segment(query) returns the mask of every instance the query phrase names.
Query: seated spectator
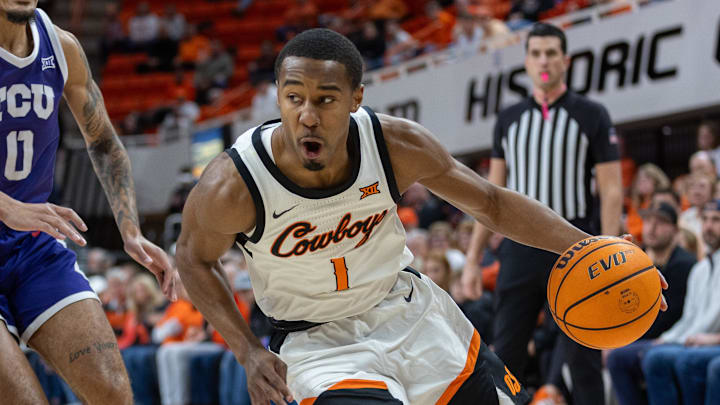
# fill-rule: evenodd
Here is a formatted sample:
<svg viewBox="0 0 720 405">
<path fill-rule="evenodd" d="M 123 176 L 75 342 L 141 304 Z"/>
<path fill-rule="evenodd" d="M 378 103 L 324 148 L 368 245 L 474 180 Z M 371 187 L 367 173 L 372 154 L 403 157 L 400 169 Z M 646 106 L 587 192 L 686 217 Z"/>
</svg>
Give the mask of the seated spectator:
<svg viewBox="0 0 720 405">
<path fill-rule="evenodd" d="M 236 303 L 254 335 L 266 344 L 269 343 L 269 338 L 272 332 L 272 328 L 268 318 L 262 311 L 256 303 L 248 270 L 239 270 L 234 278 L 233 285 Z"/>
<path fill-rule="evenodd" d="M 427 17 L 429 18 L 430 22 L 418 31 L 414 33 L 414 37 L 423 47 L 425 52 L 431 52 L 439 49 L 443 49 L 453 42 L 453 29 L 455 25 L 455 17 L 450 13 L 442 9 L 436 1 L 432 0 L 427 3 L 425 8 Z"/>
<path fill-rule="evenodd" d="M 453 231 L 451 225 L 447 222 L 443 221 L 439 221 L 432 224 L 429 229 L 430 236 L 429 245 L 431 250 L 441 250 L 445 255 L 453 272 L 457 272 L 462 270 L 466 261 L 465 256 L 457 247 L 456 241 L 453 237 Z"/>
<path fill-rule="evenodd" d="M 655 190 L 669 188 L 670 182 L 668 178 L 662 170 L 657 166 L 651 163 L 646 163 L 639 167 L 634 181 L 631 187 L 630 196 L 625 202 L 626 221 L 625 225 L 627 232 L 631 234 L 638 242 L 642 242 L 642 219 L 639 214 L 640 210 L 647 209 L 650 205 L 652 196 Z"/>
<path fill-rule="evenodd" d="M 693 231 L 686 229 L 688 228 L 679 227 L 679 231 L 677 237 L 678 245 L 690 253 L 699 251 L 697 235 Z M 704 258 L 700 256 L 695 255 L 697 260 L 701 260 Z"/>
<path fill-rule="evenodd" d="M 720 259 L 720 200 L 713 200 L 704 207 L 702 214 L 702 234 L 705 242 L 711 248 L 709 256 L 694 266 L 688 279 L 687 292 L 683 312 L 679 321 L 674 324 L 672 328 L 662 334 L 647 352 L 642 361 L 642 369 L 646 380 L 649 402 L 653 404 L 702 404 L 704 400 L 697 398 L 702 392 L 697 392 L 695 380 L 706 375 L 706 369 L 693 368 L 693 363 L 703 356 L 704 349 L 694 347 L 718 343 L 713 335 L 720 333 L 720 301 L 717 296 L 720 286 L 720 272 L 715 268 Z"/>
<path fill-rule="evenodd" d="M 365 16 L 371 20 L 399 20 L 405 17 L 409 11 L 404 1 L 400 0 L 375 0 L 373 1 L 365 1 L 367 9 Z"/>
<path fill-rule="evenodd" d="M 645 401 L 642 386 L 641 357 L 651 344 L 651 339 L 657 338 L 679 320 L 683 312 L 689 273 L 696 262 L 695 255 L 678 246 L 676 241 L 677 227 L 677 212 L 671 205 L 665 202 L 654 203 L 650 209 L 643 211 L 643 236 L 645 251 L 666 279 L 669 286 L 667 290 L 663 291 L 668 303 L 668 310 L 660 313 L 654 323 L 641 340 L 625 347 L 610 351 L 607 357 L 607 364 L 618 399 L 622 405 L 637 404 Z"/>
<path fill-rule="evenodd" d="M 412 58 L 418 53 L 418 42 L 408 33 L 402 29 L 396 20 L 390 20 L 386 22 L 385 29 L 386 51 L 384 57 L 384 61 L 385 65 L 394 65 L 403 62 Z"/>
<path fill-rule="evenodd" d="M 161 18 L 161 26 L 163 27 L 169 38 L 177 43 L 184 37 L 186 26 L 186 21 L 185 16 L 177 11 L 175 4 L 171 3 L 166 3 L 163 15 Z"/>
<path fill-rule="evenodd" d="M 651 201 L 652 201 L 651 205 L 654 205 L 663 202 L 668 204 L 674 208 L 676 212 L 680 212 L 680 205 L 681 203 L 679 195 L 670 188 L 664 189 L 658 189 L 653 193 Z"/>
<path fill-rule="evenodd" d="M 275 82 L 274 71 L 275 60 L 277 56 L 274 47 L 273 42 L 269 40 L 266 40 L 261 43 L 260 52 L 260 56 L 255 60 L 248 64 L 248 69 L 250 82 L 254 85 L 256 85 L 262 81 Z"/>
<path fill-rule="evenodd" d="M 121 336 L 118 337 L 118 345 L 121 350 L 133 345 L 147 345 L 152 343 L 151 336 L 154 326 L 159 322 L 162 317 L 167 304 L 153 277 L 145 273 L 142 273 L 135 276 L 130 282 L 127 302 L 128 312 Z"/>
<path fill-rule="evenodd" d="M 130 42 L 132 47 L 137 50 L 146 50 L 157 37 L 160 26 L 160 21 L 156 14 L 151 12 L 148 3 L 143 1 L 138 4 L 136 14 L 128 21 L 128 30 Z"/>
<path fill-rule="evenodd" d="M 415 269 L 422 269 L 430 249 L 429 246 L 429 242 L 428 231 L 421 229 L 415 229 L 407 233 L 406 238 L 406 244 L 408 248 L 412 253 L 414 257 L 411 267 Z"/>
<path fill-rule="evenodd" d="M 442 289 L 448 292 L 450 291 L 451 273 L 450 266 L 443 250 L 431 250 L 429 253 L 423 263 L 422 272 L 424 274 Z"/>
<path fill-rule="evenodd" d="M 159 128 L 159 131 L 164 138 L 171 138 L 181 133 L 185 133 L 191 129 L 200 115 L 200 110 L 198 106 L 194 101 L 186 99 L 182 94 L 176 101 L 175 105 L 172 108 L 166 115 Z"/>
<path fill-rule="evenodd" d="M 692 231 L 696 234 L 698 239 L 702 240 L 701 232 L 702 230 L 702 222 L 701 215 L 703 207 L 713 198 L 715 185 L 714 181 L 706 176 L 700 175 L 693 175 L 689 180 L 689 184 L 688 193 L 686 197 L 691 206 L 680 215 L 679 221 L 679 225 Z M 698 257 L 703 257 L 705 254 L 705 245 L 701 242 L 699 245 Z"/>
<path fill-rule="evenodd" d="M 86 262 L 84 268 L 84 273 L 87 275 L 104 275 L 115 263 L 115 258 L 106 249 L 95 247 L 89 250 L 86 258 Z"/>
<path fill-rule="evenodd" d="M 226 51 L 221 41 L 216 39 L 211 41 L 210 50 L 200 52 L 194 78 L 195 89 L 197 93 L 196 100 L 200 105 L 205 105 L 210 104 L 210 99 L 209 94 L 212 89 L 223 89 L 227 87 L 230 79 L 234 71 L 234 61 L 229 52 Z"/>
<path fill-rule="evenodd" d="M 125 324 L 127 313 L 126 299 L 127 287 L 129 280 L 126 273 L 118 267 L 114 267 L 109 270 L 106 277 L 107 281 L 107 285 L 103 294 L 99 297 L 101 301 L 104 311 L 113 330 L 117 336 L 121 335 Z"/>
<path fill-rule="evenodd" d="M 355 41 L 354 42 L 363 58 L 365 63 L 365 70 L 372 70 L 382 67 L 383 63 L 383 58 L 386 48 L 385 40 L 378 30 L 375 22 L 367 21 L 363 25 Z"/>
<path fill-rule="evenodd" d="M 198 61 L 200 53 L 210 49 L 210 40 L 201 32 L 199 32 L 197 26 L 193 25 L 189 25 L 186 30 L 185 36 L 180 43 L 178 56 L 175 62 L 175 66 L 180 66 L 188 70 L 194 69 Z"/>
<path fill-rule="evenodd" d="M 202 315 L 192 304 L 182 283 L 176 283 L 178 300 L 169 305 L 163 317 L 156 325 L 152 332 L 152 342 L 162 344 L 157 352 L 157 365 L 159 388 L 163 405 L 169 405 L 184 404 L 189 402 L 188 358 L 192 353 L 205 352 L 212 353 L 224 350 L 221 346 L 214 343 L 200 344 L 209 336 L 204 328 L 204 321 Z"/>
<path fill-rule="evenodd" d="M 717 173 L 714 161 L 712 156 L 709 152 L 705 151 L 697 151 L 691 155 L 689 162 L 689 166 L 690 174 L 693 175 L 699 174 L 710 178 L 716 181 L 717 177 Z"/>
<path fill-rule="evenodd" d="M 103 33 L 101 37 L 100 48 L 100 54 L 102 62 L 105 63 L 109 54 L 113 52 L 120 52 L 128 50 L 128 39 L 125 33 L 122 21 L 119 16 L 117 3 L 106 3 L 104 20 L 103 25 Z"/>
<path fill-rule="evenodd" d="M 483 31 L 483 35 L 482 39 L 492 48 L 498 48 L 509 44 L 510 39 L 508 37 L 510 31 L 503 21 L 494 17 L 491 8 L 484 6 L 476 6 L 470 8 L 469 11 L 478 18 L 478 23 Z"/>
<path fill-rule="evenodd" d="M 483 31 L 474 16 L 465 11 L 461 11 L 458 15 L 457 23 L 455 27 L 453 47 L 456 57 L 463 58 L 470 57 L 478 53 L 483 35 Z"/>
<path fill-rule="evenodd" d="M 166 72 L 170 72 L 174 70 L 174 62 L 178 52 L 178 42 L 169 37 L 165 27 L 161 26 L 158 32 L 158 36 L 147 48 L 148 57 L 147 61 L 142 63 L 137 66 L 137 73 L 145 73 L 157 71 Z"/>
<path fill-rule="evenodd" d="M 718 175 L 720 176 L 720 126 L 716 121 L 701 121 L 697 131 L 697 144 L 698 150 L 708 152 L 712 157 Z"/>
<path fill-rule="evenodd" d="M 419 223 L 419 219 L 417 213 L 410 207 L 400 207 L 397 212 L 406 233 L 414 229 L 418 228 Z"/>
<path fill-rule="evenodd" d="M 256 92 L 252 100 L 251 110 L 252 120 L 262 122 L 279 117 L 280 114 L 277 97 L 277 87 L 273 81 L 264 79 L 257 83 L 256 88 Z"/>
<path fill-rule="evenodd" d="M 318 9 L 312 0 L 295 0 L 293 5 L 286 10 L 284 17 L 285 25 L 278 28 L 276 32 L 277 38 L 280 42 L 287 42 L 299 33 L 316 26 L 318 14 Z"/>
<path fill-rule="evenodd" d="M 188 72 L 187 74 L 183 69 L 175 67 L 175 79 L 173 83 L 170 87 L 167 95 L 169 99 L 176 99 L 182 98 L 190 100 L 194 100 L 195 98 L 194 77 Z"/>
<path fill-rule="evenodd" d="M 511 8 L 507 23 L 509 28 L 514 31 L 524 28 L 540 20 L 539 13 L 553 8 L 556 2 L 552 0 L 515 0 Z"/>
<path fill-rule="evenodd" d="M 472 233 L 474 228 L 474 220 L 470 219 L 466 219 L 459 223 L 455 230 L 455 235 L 454 239 L 456 240 L 458 248 L 462 253 L 466 254 L 472 237 Z"/>
<path fill-rule="evenodd" d="M 399 20 L 405 17 L 408 12 L 408 8 L 404 1 L 400 0 L 356 0 L 351 2 L 352 5 L 342 13 L 343 18 L 352 21 L 357 21 L 376 20 L 380 21 L 391 20 Z"/>
</svg>

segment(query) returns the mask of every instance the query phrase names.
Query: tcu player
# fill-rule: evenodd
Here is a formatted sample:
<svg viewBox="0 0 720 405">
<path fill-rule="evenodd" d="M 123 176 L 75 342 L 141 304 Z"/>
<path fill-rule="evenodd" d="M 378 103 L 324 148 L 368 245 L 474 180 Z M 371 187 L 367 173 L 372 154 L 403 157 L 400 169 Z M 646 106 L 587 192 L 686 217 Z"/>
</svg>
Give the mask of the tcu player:
<svg viewBox="0 0 720 405">
<path fill-rule="evenodd" d="M 155 274 L 167 295 L 174 296 L 174 272 L 164 252 L 144 238 L 139 227 L 129 159 L 108 118 L 100 91 L 92 78 L 82 47 L 73 35 L 54 26 L 46 14 L 37 7 L 37 0 L 0 0 L 0 391 L 4 402 L 28 404 L 47 403 L 40 385 L 14 339 L 20 339 L 41 354 L 65 379 L 85 404 L 132 404 L 132 392 L 113 333 L 97 298 L 82 273 L 77 270 L 75 254 L 65 247 L 63 240 L 68 237 L 77 244 L 86 245 L 78 230 L 86 230 L 85 224 L 73 210 L 47 203 L 53 184 L 53 174 L 59 131 L 57 116 L 60 97 L 64 95 L 85 138 L 89 155 L 110 203 L 128 254 Z"/>
</svg>

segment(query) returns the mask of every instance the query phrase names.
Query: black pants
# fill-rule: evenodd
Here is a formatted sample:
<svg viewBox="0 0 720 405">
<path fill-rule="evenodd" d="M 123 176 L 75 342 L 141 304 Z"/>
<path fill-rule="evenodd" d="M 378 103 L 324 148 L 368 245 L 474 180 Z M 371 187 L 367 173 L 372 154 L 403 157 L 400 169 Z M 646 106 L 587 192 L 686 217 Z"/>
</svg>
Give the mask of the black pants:
<svg viewBox="0 0 720 405">
<path fill-rule="evenodd" d="M 546 286 L 549 273 L 557 258 L 555 254 L 521 245 L 506 239 L 498 252 L 501 266 L 496 289 L 496 310 L 494 332 L 494 340 L 495 352 L 514 374 L 523 382 L 525 369 L 528 361 L 527 346 L 537 324 L 538 315 L 546 304 Z M 559 386 L 562 380 L 561 369 L 563 363 L 568 363 L 572 381 L 572 405 L 604 405 L 604 389 L 602 375 L 601 353 L 597 350 L 587 348 L 574 342 L 561 332 L 557 338 L 548 382 Z"/>
</svg>

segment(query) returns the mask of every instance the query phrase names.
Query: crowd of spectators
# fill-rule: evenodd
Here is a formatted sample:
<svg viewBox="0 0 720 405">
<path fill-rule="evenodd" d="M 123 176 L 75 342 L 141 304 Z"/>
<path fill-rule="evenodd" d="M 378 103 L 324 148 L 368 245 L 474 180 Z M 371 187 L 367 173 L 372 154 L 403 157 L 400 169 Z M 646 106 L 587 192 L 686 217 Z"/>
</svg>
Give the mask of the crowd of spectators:
<svg viewBox="0 0 720 405">
<path fill-rule="evenodd" d="M 161 13 L 155 14 L 147 2 L 139 2 L 133 15 L 123 24 L 117 3 L 108 3 L 100 47 L 103 62 L 113 53 L 142 53 L 148 57 L 136 65 L 136 73 L 171 72 L 186 76 L 191 88 L 185 92 L 182 102 L 195 103 L 198 107 L 215 106 L 215 113 L 230 112 L 221 107 L 237 96 L 238 89 L 246 92 L 248 84 L 261 93 L 267 89 L 267 83 L 274 80 L 273 65 L 277 50 L 288 40 L 298 33 L 309 28 L 326 27 L 344 34 L 356 44 L 365 61 L 365 69 L 371 70 L 404 62 L 419 55 L 446 49 L 452 50 L 450 56 L 460 59 L 513 43 L 517 40 L 510 33 L 527 27 L 538 20 L 598 4 L 612 3 L 613 0 L 350 0 L 342 11 L 323 12 L 315 0 L 292 0 L 282 13 L 283 23 L 275 29 L 275 38 L 258 39 L 260 56 L 247 64 L 248 82 L 231 81 L 236 69 L 236 47 L 249 45 L 245 42 L 224 43 L 214 38 L 213 21 L 192 24 L 169 2 Z M 141 112 L 131 112 L 132 116 L 118 125 L 123 134 L 141 133 L 158 128 L 179 101 L 177 94 L 170 92 L 167 105 Z M 240 0 L 234 13 L 238 24 L 244 24 L 248 10 L 264 0 Z M 203 116 L 199 114 L 190 118 L 191 124 Z"/>
</svg>

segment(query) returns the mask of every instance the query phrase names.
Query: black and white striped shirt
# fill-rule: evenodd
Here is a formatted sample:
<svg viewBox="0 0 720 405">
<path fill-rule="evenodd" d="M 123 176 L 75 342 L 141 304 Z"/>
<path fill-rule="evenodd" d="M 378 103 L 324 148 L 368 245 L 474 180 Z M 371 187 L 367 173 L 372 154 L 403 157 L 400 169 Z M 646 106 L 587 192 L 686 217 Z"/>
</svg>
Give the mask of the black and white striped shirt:
<svg viewBox="0 0 720 405">
<path fill-rule="evenodd" d="M 496 123 L 492 156 L 506 160 L 507 174 L 507 187 L 542 202 L 583 230 L 592 233 L 599 233 L 599 219 L 590 187 L 594 164 L 619 160 L 617 141 L 608 113 L 603 106 L 568 90 L 548 108 L 548 119 L 543 119 L 542 107 L 531 97 L 500 112 Z"/>
</svg>

